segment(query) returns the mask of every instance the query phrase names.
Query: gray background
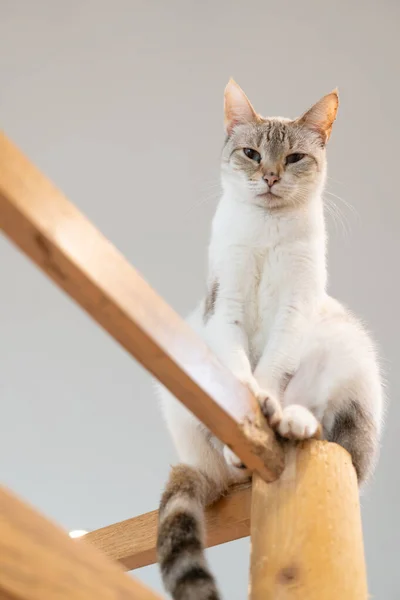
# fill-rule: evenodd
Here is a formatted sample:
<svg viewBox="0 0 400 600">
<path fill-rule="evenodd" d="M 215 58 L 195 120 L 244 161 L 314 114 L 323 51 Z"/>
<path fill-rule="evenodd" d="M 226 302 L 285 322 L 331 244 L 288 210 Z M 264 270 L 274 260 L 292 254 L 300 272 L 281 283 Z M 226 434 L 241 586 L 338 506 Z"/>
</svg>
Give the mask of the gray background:
<svg viewBox="0 0 400 600">
<path fill-rule="evenodd" d="M 330 290 L 363 317 L 380 342 L 391 397 L 380 465 L 375 480 L 362 501 L 371 595 L 375 598 L 393 600 L 400 597 L 398 545 L 400 489 L 398 462 L 399 444 L 399 350 L 398 219 L 400 215 L 397 176 L 399 169 L 398 122 L 399 90 L 399 3 L 394 0 L 273 2 L 126 0 L 24 0 L 0 0 L 0 125 L 29 156 L 127 256 L 162 296 L 184 315 L 202 293 L 209 224 L 218 197 L 218 162 L 222 140 L 222 93 L 229 76 L 234 75 L 262 114 L 295 116 L 334 87 L 339 85 L 342 104 L 329 149 L 330 171 L 329 190 L 354 206 L 353 210 L 332 196 L 342 213 L 342 220 L 330 218 Z M 93 529 L 155 508 L 174 452 L 162 422 L 147 374 L 5 239 L 0 239 L 0 377 L 0 480 L 68 529 Z M 244 540 L 208 552 L 226 598 L 237 600 L 246 598 L 249 542 Z M 147 582 L 159 589 L 160 585 L 155 566 L 136 573 Z"/>
</svg>

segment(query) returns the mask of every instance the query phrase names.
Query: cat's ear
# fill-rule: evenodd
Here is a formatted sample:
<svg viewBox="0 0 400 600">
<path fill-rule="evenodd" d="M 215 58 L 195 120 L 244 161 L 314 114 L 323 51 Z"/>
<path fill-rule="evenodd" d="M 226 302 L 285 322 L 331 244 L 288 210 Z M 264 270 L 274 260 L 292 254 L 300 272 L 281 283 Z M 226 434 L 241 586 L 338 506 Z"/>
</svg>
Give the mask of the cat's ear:
<svg viewBox="0 0 400 600">
<path fill-rule="evenodd" d="M 339 103 L 338 90 L 336 89 L 329 94 L 325 96 L 320 100 L 311 108 L 298 120 L 301 124 L 310 129 L 319 133 L 324 144 L 327 142 L 330 136 L 333 124 L 336 118 Z"/>
<path fill-rule="evenodd" d="M 224 100 L 224 122 L 227 135 L 231 135 L 233 128 L 237 125 L 258 120 L 258 117 L 246 95 L 237 83 L 232 79 L 230 79 L 225 89 Z"/>
</svg>

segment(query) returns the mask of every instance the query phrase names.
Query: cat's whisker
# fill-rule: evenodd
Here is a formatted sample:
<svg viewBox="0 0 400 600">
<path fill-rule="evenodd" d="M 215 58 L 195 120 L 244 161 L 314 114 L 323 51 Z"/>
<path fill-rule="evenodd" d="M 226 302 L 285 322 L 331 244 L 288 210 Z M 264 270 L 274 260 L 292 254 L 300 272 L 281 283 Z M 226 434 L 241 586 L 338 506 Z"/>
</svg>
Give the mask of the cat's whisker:
<svg viewBox="0 0 400 600">
<path fill-rule="evenodd" d="M 211 194 L 207 195 L 203 195 L 197 200 L 184 212 L 183 217 L 185 218 L 195 210 L 208 203 L 213 200 L 215 201 L 219 199 L 220 194 Z"/>
<path fill-rule="evenodd" d="M 345 185 L 344 182 L 341 181 L 329 175 L 327 175 L 327 179 L 331 180 L 332 181 L 337 184 L 341 185 Z"/>
<path fill-rule="evenodd" d="M 219 179 L 217 180 L 211 180 L 207 181 L 201 180 L 203 181 L 199 182 L 199 186 L 200 188 L 205 190 L 214 189 L 222 189 L 222 185 L 220 180 Z"/>
<path fill-rule="evenodd" d="M 332 207 L 328 204 L 325 205 L 326 213 L 329 217 L 331 217 L 333 223 L 336 231 L 338 231 L 338 221 L 336 213 L 332 210 Z"/>
<path fill-rule="evenodd" d="M 339 223 L 342 229 L 342 233 L 346 238 L 351 232 L 351 228 L 349 223 L 345 216 L 338 206 L 332 198 L 325 198 L 325 206 L 328 212 L 332 218 L 336 227 Z"/>
<path fill-rule="evenodd" d="M 341 227 L 343 233 L 343 223 L 339 214 L 338 213 L 336 205 L 333 204 L 328 201 L 326 201 L 324 207 L 328 216 L 331 217 L 333 223 L 336 231 L 339 231 L 339 224 Z"/>
<path fill-rule="evenodd" d="M 343 205 L 351 211 L 355 216 L 359 217 L 359 214 L 356 208 L 349 202 L 344 198 L 328 190 L 325 190 L 325 193 L 328 194 L 343 203 Z"/>
</svg>

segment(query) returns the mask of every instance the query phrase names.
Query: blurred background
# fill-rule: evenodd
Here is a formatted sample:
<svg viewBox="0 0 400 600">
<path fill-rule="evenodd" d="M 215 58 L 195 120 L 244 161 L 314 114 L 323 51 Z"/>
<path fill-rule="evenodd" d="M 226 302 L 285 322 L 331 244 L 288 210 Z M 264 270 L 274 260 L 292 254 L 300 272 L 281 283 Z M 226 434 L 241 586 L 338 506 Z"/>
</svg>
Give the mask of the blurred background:
<svg viewBox="0 0 400 600">
<path fill-rule="evenodd" d="M 223 141 L 222 108 L 223 89 L 230 75 L 236 79 L 262 114 L 295 117 L 337 85 L 342 102 L 329 147 L 329 176 L 326 198 L 329 235 L 330 292 L 346 303 L 366 321 L 380 344 L 390 400 L 379 470 L 362 499 L 371 598 L 394 600 L 400 598 L 400 583 L 398 575 L 400 482 L 399 469 L 400 408 L 396 401 L 400 389 L 399 344 L 400 339 L 398 261 L 400 246 L 398 228 L 400 213 L 398 184 L 399 27 L 400 5 L 397 0 L 353 0 L 288 2 L 219 0 L 156 0 L 0 0 L 0 127 L 117 246 L 155 288 L 182 316 L 190 310 L 203 292 L 209 225 L 218 198 L 219 156 Z M 177 458 L 162 421 L 149 377 L 130 357 L 5 239 L 0 237 L 0 480 L 66 529 L 94 529 L 156 508 L 170 466 Z M 226 599 L 241 600 L 246 597 L 249 556 L 249 540 L 242 540 L 207 552 Z M 146 582 L 161 590 L 157 567 L 148 567 L 135 573 Z"/>
</svg>

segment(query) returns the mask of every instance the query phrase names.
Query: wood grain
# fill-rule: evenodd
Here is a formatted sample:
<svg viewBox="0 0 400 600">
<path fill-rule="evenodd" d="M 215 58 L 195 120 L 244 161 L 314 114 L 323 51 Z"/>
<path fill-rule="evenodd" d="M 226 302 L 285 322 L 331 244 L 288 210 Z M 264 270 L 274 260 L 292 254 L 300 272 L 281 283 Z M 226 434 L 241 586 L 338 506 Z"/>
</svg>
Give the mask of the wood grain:
<svg viewBox="0 0 400 600">
<path fill-rule="evenodd" d="M 160 600 L 160 597 L 138 581 L 124 574 L 117 564 L 109 560 L 99 551 L 85 543 L 77 544 L 64 532 L 41 516 L 3 488 L 0 488 L 0 599 L 12 600 Z"/>
<path fill-rule="evenodd" d="M 120 562 L 126 570 L 130 570 L 156 563 L 156 543 L 158 516 L 158 511 L 153 511 L 103 528 L 89 533 L 77 542 L 84 541 L 93 545 L 111 558 Z M 241 485 L 232 489 L 229 494 L 206 510 L 206 529 L 207 533 L 206 542 L 207 547 L 213 546 L 248 536 L 250 531 L 251 485 Z"/>
<path fill-rule="evenodd" d="M 111 244 L 23 155 L 4 135 L 0 134 L 0 227 L 33 261 L 99 323 L 133 356 L 154 375 L 223 442 L 229 445 L 250 469 L 258 471 L 267 482 L 273 480 L 281 473 L 283 466 L 283 452 L 272 432 L 264 423 L 261 429 L 241 425 L 248 411 L 258 412 L 255 399 L 246 388 L 234 379 L 184 321 L 159 297 L 126 260 Z"/>
<path fill-rule="evenodd" d="M 310 441 L 298 447 L 291 446 L 286 457 L 286 468 L 279 480 L 268 485 L 255 474 L 253 481 L 253 493 L 251 515 L 251 569 L 250 600 L 367 600 L 368 596 L 360 514 L 358 489 L 355 472 L 349 454 L 339 446 L 325 442 Z"/>
</svg>

